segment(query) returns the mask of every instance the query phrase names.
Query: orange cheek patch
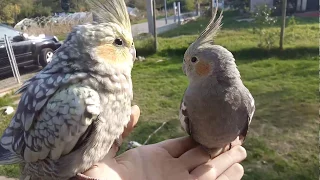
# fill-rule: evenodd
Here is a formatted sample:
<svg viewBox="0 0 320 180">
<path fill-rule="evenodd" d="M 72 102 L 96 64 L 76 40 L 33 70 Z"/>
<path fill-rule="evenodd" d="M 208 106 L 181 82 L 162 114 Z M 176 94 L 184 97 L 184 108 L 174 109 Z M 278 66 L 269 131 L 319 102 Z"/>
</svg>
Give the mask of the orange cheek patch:
<svg viewBox="0 0 320 180">
<path fill-rule="evenodd" d="M 119 64 L 129 62 L 127 61 L 131 61 L 132 57 L 132 56 L 126 48 L 119 48 L 115 47 L 112 45 L 100 45 L 102 46 L 98 46 L 96 50 L 96 53 L 98 57 L 103 59 L 109 63 L 115 63 Z"/>
<path fill-rule="evenodd" d="M 102 45 L 97 47 L 96 52 L 98 56 L 99 57 L 107 61 L 117 61 L 116 51 L 115 47 L 114 47 L 111 45 Z"/>
<path fill-rule="evenodd" d="M 208 75 L 210 72 L 210 66 L 209 64 L 202 61 L 200 61 L 196 64 L 195 68 L 198 75 L 203 76 Z"/>
</svg>

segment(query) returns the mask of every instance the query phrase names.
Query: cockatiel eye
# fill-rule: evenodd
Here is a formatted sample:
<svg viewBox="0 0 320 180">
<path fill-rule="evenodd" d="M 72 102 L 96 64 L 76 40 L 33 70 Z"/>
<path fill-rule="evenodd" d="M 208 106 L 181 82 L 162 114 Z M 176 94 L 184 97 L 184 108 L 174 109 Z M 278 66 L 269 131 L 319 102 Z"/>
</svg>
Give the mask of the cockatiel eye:
<svg viewBox="0 0 320 180">
<path fill-rule="evenodd" d="M 123 44 L 123 43 L 122 39 L 118 38 L 116 40 L 115 38 L 114 44 L 117 46 L 122 46 Z"/>
<path fill-rule="evenodd" d="M 191 60 L 192 63 L 196 63 L 198 60 L 198 58 L 196 57 L 192 57 Z"/>
</svg>

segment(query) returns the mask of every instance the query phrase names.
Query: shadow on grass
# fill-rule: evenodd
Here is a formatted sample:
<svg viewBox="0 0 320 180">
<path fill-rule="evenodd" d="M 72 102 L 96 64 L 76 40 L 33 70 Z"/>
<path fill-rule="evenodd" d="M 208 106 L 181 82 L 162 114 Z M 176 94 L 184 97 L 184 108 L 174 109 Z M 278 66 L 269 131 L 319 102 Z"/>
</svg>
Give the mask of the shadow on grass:
<svg viewBox="0 0 320 180">
<path fill-rule="evenodd" d="M 287 48 L 283 50 L 277 49 L 279 48 L 274 48 L 270 50 L 263 49 L 259 48 L 254 48 L 244 49 L 233 51 L 232 52 L 236 59 L 237 60 L 261 60 L 269 58 L 277 58 L 283 60 L 297 59 L 306 60 L 310 59 L 313 57 L 318 55 L 319 51 L 317 47 L 297 47 L 293 48 Z"/>
<path fill-rule="evenodd" d="M 287 48 L 283 50 L 279 50 L 278 48 L 274 48 L 270 50 L 253 47 L 253 48 L 244 49 L 232 51 L 232 52 L 234 56 L 237 61 L 241 61 L 245 63 L 246 61 L 251 62 L 249 61 L 264 60 L 270 58 L 276 58 L 282 60 L 290 60 L 295 59 L 306 60 L 310 60 L 314 58 L 318 55 L 319 49 L 316 47 L 305 47 Z M 182 61 L 183 56 L 187 48 L 183 47 L 184 48 L 172 49 L 167 49 L 163 50 L 158 53 L 159 56 L 168 57 L 175 57 L 177 58 L 172 58 L 173 60 L 169 62 L 177 63 L 181 63 Z"/>
<path fill-rule="evenodd" d="M 154 44 L 154 39 L 152 35 L 148 33 L 143 33 L 135 37 L 134 38 L 134 42 L 137 54 L 137 56 L 146 56 L 151 55 L 155 53 Z"/>
</svg>

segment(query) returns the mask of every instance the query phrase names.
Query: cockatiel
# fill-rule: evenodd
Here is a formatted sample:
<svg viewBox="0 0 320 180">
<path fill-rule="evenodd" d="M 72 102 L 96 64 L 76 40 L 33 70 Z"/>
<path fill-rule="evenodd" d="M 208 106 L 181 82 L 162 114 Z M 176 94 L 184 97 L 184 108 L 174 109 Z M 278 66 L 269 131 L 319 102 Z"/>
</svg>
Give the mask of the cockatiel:
<svg viewBox="0 0 320 180">
<path fill-rule="evenodd" d="M 75 26 L 64 43 L 56 52 L 51 63 L 36 75 L 25 83 L 18 92 L 23 93 L 16 112 L 1 139 L 0 164 L 23 163 L 22 178 L 31 179 L 57 179 L 61 180 L 68 179 L 87 170 L 95 163 L 103 159 L 115 141 L 119 138 L 130 119 L 131 109 L 131 101 L 133 97 L 132 87 L 131 72 L 136 55 L 131 32 L 131 26 L 126 6 L 124 0 L 91 0 L 87 2 L 90 6 L 93 13 L 93 23 Z"/>
<path fill-rule="evenodd" d="M 221 26 L 222 12 L 215 22 L 217 11 L 217 7 L 214 16 L 210 21 L 208 25 L 195 42 L 192 43 L 185 52 L 183 64 L 183 70 L 189 81 L 189 85 L 185 92 L 181 103 L 179 117 L 183 129 L 197 142 L 204 147 L 211 157 L 214 157 L 220 153 L 224 147 L 230 145 L 238 136 L 244 141 L 251 121 L 255 110 L 255 104 L 254 99 L 249 91 L 243 84 L 232 53 L 222 46 L 215 45 L 213 41 Z"/>
</svg>

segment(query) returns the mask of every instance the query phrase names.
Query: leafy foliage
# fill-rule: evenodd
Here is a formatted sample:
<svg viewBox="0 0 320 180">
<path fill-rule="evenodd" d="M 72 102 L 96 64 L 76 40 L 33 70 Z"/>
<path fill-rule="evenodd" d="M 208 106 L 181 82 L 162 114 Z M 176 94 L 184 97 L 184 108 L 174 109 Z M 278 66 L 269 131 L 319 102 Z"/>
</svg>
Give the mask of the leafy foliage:
<svg viewBox="0 0 320 180">
<path fill-rule="evenodd" d="M 249 12 L 249 8 L 250 2 L 249 0 L 229 0 L 226 4 L 226 5 L 230 5 L 235 9 L 239 10 L 239 11 L 244 13 Z"/>
<path fill-rule="evenodd" d="M 192 11 L 195 9 L 195 4 L 194 0 L 185 0 L 183 6 L 182 11 L 187 11 L 185 12 Z"/>
<path fill-rule="evenodd" d="M 1 0 L 0 2 L 0 6 L 2 7 L 0 10 L 0 22 L 2 23 L 13 24 L 24 18 L 31 18 L 41 16 L 48 16 L 55 12 L 63 12 L 63 11 L 61 7 L 60 0 Z M 85 0 L 70 0 L 70 12 L 79 11 L 86 11 L 87 7 L 85 3 Z"/>
<path fill-rule="evenodd" d="M 259 38 L 258 47 L 262 48 L 266 48 L 270 50 L 273 47 L 278 33 L 275 31 L 271 31 L 271 30 L 267 28 L 274 25 L 277 23 L 277 19 L 271 16 L 272 13 L 275 8 L 271 8 L 266 5 L 259 5 L 261 6 L 257 6 L 256 10 L 253 14 L 253 18 L 255 19 L 254 24 L 253 32 L 259 35 Z"/>
</svg>

